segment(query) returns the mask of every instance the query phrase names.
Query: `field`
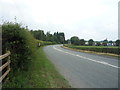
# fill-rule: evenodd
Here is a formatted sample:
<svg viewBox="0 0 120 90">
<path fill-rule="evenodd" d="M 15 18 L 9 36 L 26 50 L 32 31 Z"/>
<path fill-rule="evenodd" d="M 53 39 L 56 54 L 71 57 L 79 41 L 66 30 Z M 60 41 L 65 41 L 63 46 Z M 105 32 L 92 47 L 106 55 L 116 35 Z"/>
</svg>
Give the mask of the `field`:
<svg viewBox="0 0 120 90">
<path fill-rule="evenodd" d="M 119 55 L 120 53 L 120 48 L 115 46 L 83 46 L 69 45 L 67 44 L 63 46 L 68 47 L 70 48 L 84 50 L 97 52 L 108 53 L 116 54 Z"/>
</svg>

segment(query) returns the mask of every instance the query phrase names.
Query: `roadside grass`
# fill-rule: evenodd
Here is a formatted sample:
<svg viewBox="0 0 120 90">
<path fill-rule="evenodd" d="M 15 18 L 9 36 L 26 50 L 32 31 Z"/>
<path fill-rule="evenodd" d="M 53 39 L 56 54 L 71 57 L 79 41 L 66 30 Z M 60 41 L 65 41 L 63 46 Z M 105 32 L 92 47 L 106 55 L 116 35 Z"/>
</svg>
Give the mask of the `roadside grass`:
<svg viewBox="0 0 120 90">
<path fill-rule="evenodd" d="M 43 47 L 39 47 L 41 48 L 37 48 L 36 51 L 35 51 L 33 56 L 31 56 L 32 58 L 31 62 L 29 64 L 29 69 L 26 71 L 19 71 L 19 70 L 14 73 L 14 75 L 12 75 L 12 73 L 8 76 L 13 76 L 15 77 L 10 77 L 11 79 L 6 80 L 5 85 L 4 83 L 3 88 L 70 88 L 70 86 L 67 80 L 64 79 L 55 68 L 53 64 L 49 61 L 45 54 L 43 50 Z"/>
<path fill-rule="evenodd" d="M 2 26 L 3 41 L 2 41 L 3 46 L 2 51 L 6 52 L 6 48 L 11 52 L 10 61 L 11 59 L 11 64 L 10 66 L 11 70 L 7 78 L 3 81 L 2 86 L 3 84 L 3 88 L 48 88 L 55 87 L 53 88 L 64 87 L 69 87 L 66 80 L 58 73 L 54 66 L 48 59 L 44 53 L 42 49 L 44 47 L 38 47 L 39 43 L 41 46 L 54 44 L 56 43 L 45 41 L 36 40 L 29 31 L 29 30 L 23 27 L 21 27 L 21 25 L 17 23 L 11 23 L 7 22 L 9 23 L 4 23 Z M 4 69 L 3 72 L 5 71 Z"/>
<path fill-rule="evenodd" d="M 120 50 L 119 52 L 120 48 L 120 47 L 114 46 L 84 46 L 72 45 L 64 44 L 64 46 L 62 47 L 69 49 L 82 52 L 91 53 L 102 55 L 113 56 L 119 58 L 120 58 L 120 54 L 119 56 Z"/>
<path fill-rule="evenodd" d="M 34 87 L 50 88 L 55 88 L 70 87 L 68 83 L 59 73 L 55 68 L 53 64 L 49 61 L 45 54 L 43 50 L 43 46 L 42 48 L 40 48 L 37 50 L 36 50 L 35 54 L 34 61 L 30 62 L 33 63 L 30 65 L 33 65 L 29 68 L 32 70 L 31 75 L 32 81 L 31 81 L 32 83 L 35 82 L 37 83 L 34 83 Z"/>
<path fill-rule="evenodd" d="M 86 48 L 120 48 L 116 46 L 84 46 L 72 45 L 65 44 L 63 45 L 69 47 L 73 48 L 77 48 L 81 47 Z"/>
</svg>

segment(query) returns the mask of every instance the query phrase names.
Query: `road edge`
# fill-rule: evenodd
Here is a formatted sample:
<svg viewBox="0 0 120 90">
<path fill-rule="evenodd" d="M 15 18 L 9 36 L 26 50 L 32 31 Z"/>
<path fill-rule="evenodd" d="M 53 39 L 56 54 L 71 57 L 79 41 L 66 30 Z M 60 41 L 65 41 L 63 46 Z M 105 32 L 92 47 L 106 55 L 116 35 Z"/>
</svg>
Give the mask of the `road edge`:
<svg viewBox="0 0 120 90">
<path fill-rule="evenodd" d="M 65 46 L 61 46 L 62 48 L 74 51 L 87 53 L 94 54 L 98 55 L 109 56 L 113 57 L 118 58 L 120 57 L 120 55 L 113 54 L 109 53 L 103 53 L 91 51 L 83 50 L 70 48 Z"/>
</svg>

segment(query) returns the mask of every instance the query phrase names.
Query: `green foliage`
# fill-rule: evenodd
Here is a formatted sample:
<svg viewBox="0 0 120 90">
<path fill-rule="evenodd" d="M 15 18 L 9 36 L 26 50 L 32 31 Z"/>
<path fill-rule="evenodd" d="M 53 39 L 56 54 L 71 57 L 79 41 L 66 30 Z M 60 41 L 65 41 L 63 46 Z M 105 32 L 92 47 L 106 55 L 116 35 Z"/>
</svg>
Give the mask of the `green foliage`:
<svg viewBox="0 0 120 90">
<path fill-rule="evenodd" d="M 72 44 L 77 45 L 81 44 L 80 43 L 80 41 L 78 37 L 76 36 L 72 36 L 74 37 L 70 37 L 72 38 L 70 39 Z"/>
<path fill-rule="evenodd" d="M 96 42 L 96 46 L 100 46 L 102 44 L 100 42 Z"/>
<path fill-rule="evenodd" d="M 40 42 L 40 46 L 48 45 L 52 45 L 56 43 L 55 42 L 51 42 L 47 41 L 36 40 L 37 44 L 37 46 Z"/>
<path fill-rule="evenodd" d="M 30 57 L 28 56 L 32 55 L 33 49 L 34 46 L 35 48 L 36 44 L 36 43 L 34 39 L 30 33 L 26 29 L 21 27 L 20 25 L 16 23 L 14 24 L 15 23 L 11 23 L 7 22 L 9 23 L 4 23 L 2 26 L 2 47 L 3 45 L 2 49 L 3 53 L 6 53 L 5 49 L 6 51 L 6 48 L 11 51 L 11 66 L 13 71 L 19 69 L 23 69 L 23 70 L 27 69 L 28 63 L 30 61 Z"/>
<path fill-rule="evenodd" d="M 60 37 L 58 39 L 60 43 L 64 44 L 65 40 L 65 36 L 64 33 L 58 33 L 58 37 Z"/>
<path fill-rule="evenodd" d="M 35 38 L 39 40 L 45 41 L 46 39 L 46 37 L 43 30 L 36 30 L 34 31 L 32 30 L 30 31 Z"/>
<path fill-rule="evenodd" d="M 51 32 L 47 32 L 46 35 L 46 41 L 54 42 L 54 38 L 52 34 L 49 33 Z"/>
<path fill-rule="evenodd" d="M 34 37 L 38 40 L 49 41 L 49 42 L 58 43 L 62 43 L 62 45 L 65 41 L 65 37 L 64 33 L 60 32 L 61 33 L 55 32 L 54 34 L 50 34 L 50 32 L 47 32 L 45 35 L 43 30 L 33 30 L 35 31 L 32 30 L 30 31 Z"/>
<path fill-rule="evenodd" d="M 42 48 L 37 47 L 37 46 L 40 42 L 41 46 L 46 45 L 54 44 L 54 42 L 44 41 L 40 40 L 36 40 L 27 29 L 21 27 L 19 24 L 15 23 L 4 23 L 2 26 L 2 42 L 3 49 L 2 47 L 3 54 L 6 53 L 6 47 L 8 51 L 9 49 L 11 53 L 11 71 L 9 74 L 9 78 L 7 81 L 3 83 L 3 87 L 8 88 L 24 88 L 43 87 L 61 87 L 62 85 L 62 83 L 64 83 L 64 86 L 67 86 L 66 81 L 64 81 L 64 80 L 54 68 L 54 67 L 49 61 L 43 53 Z M 58 81 L 62 80 L 63 82 L 57 83 L 56 84 L 56 80 Z M 45 73 L 45 75 L 42 74 Z M 55 78 L 52 78 L 53 77 Z M 56 85 L 53 85 L 54 84 Z"/>
<path fill-rule="evenodd" d="M 94 43 L 93 39 L 90 39 L 88 42 L 89 46 L 92 46 Z"/>
<path fill-rule="evenodd" d="M 68 45 L 64 45 L 67 47 L 77 49 L 91 51 L 100 52 L 105 53 L 109 53 L 118 54 L 119 56 L 120 52 L 120 48 L 118 47 L 114 47 L 100 46 L 80 46 Z"/>
<path fill-rule="evenodd" d="M 109 43 L 113 43 L 112 39 L 111 41 L 110 39 Z"/>
<path fill-rule="evenodd" d="M 105 46 L 107 46 L 108 40 L 106 39 L 104 40 L 102 45 Z"/>
<path fill-rule="evenodd" d="M 116 45 L 116 46 L 120 46 L 120 40 L 119 39 L 115 41 Z"/>
<path fill-rule="evenodd" d="M 69 39 L 65 41 L 65 44 L 70 44 L 70 43 L 74 45 L 78 45 L 82 46 L 86 45 L 84 46 L 120 46 L 120 40 L 119 39 L 115 41 L 110 40 L 109 42 L 107 39 L 106 39 L 102 41 L 95 41 L 92 39 L 90 39 L 87 41 L 83 39 L 78 40 L 80 39 L 76 36 L 74 36 L 70 38 L 70 41 Z M 86 42 L 86 43 L 85 44 L 85 42 Z"/>
<path fill-rule="evenodd" d="M 85 40 L 84 39 L 80 39 L 80 45 L 85 45 Z"/>
<path fill-rule="evenodd" d="M 32 59 L 31 58 L 31 63 L 29 63 L 29 67 L 27 71 L 18 71 L 14 73 L 9 73 L 11 74 L 10 77 L 9 81 L 4 84 L 3 83 L 3 88 L 59 88 L 63 87 L 66 88 L 70 88 L 70 86 L 68 82 L 63 78 L 55 68 L 54 66 L 46 56 L 43 50 L 43 47 L 39 48 L 36 48 L 36 49 L 33 55 L 31 55 Z"/>
</svg>

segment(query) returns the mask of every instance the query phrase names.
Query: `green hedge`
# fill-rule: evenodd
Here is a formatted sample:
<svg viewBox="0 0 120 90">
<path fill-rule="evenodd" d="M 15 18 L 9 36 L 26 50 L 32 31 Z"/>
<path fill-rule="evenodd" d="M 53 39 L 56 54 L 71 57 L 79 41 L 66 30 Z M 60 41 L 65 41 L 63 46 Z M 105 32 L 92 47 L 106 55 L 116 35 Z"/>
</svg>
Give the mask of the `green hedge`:
<svg viewBox="0 0 120 90">
<path fill-rule="evenodd" d="M 37 43 L 33 37 L 29 32 L 29 31 L 24 28 L 19 25 L 21 24 L 13 23 L 4 23 L 2 26 L 2 52 L 3 54 L 7 52 L 5 51 L 6 49 L 11 51 L 11 64 L 12 70 L 20 69 L 25 70 L 26 70 L 28 66 L 28 62 L 30 61 L 30 56 L 31 56 L 33 51 L 36 46 L 36 42 Z"/>
<path fill-rule="evenodd" d="M 51 45 L 56 44 L 55 42 L 51 42 L 47 41 L 35 40 L 37 41 L 37 45 L 40 43 L 41 46 L 47 45 Z"/>
<path fill-rule="evenodd" d="M 22 27 L 21 26 L 20 24 L 16 23 L 11 23 L 7 22 L 9 23 L 4 23 L 2 26 L 2 52 L 3 54 L 6 53 L 6 49 L 10 51 L 11 53 L 11 66 L 13 71 L 17 70 L 18 69 L 26 70 L 28 67 L 28 65 L 31 60 L 31 55 L 35 54 L 33 53 L 36 49 L 38 45 L 39 42 L 42 45 L 40 46 L 47 45 L 51 45 L 56 43 L 45 41 L 36 40 L 33 36 L 34 35 L 31 35 L 30 31 Z"/>
<path fill-rule="evenodd" d="M 63 45 L 70 48 L 73 48 L 83 50 L 93 51 L 97 52 L 108 53 L 118 54 L 119 56 L 120 52 L 120 48 L 116 47 L 112 47 L 100 46 L 81 46 L 67 45 Z"/>
</svg>

